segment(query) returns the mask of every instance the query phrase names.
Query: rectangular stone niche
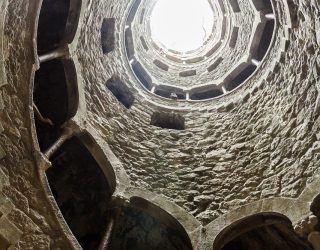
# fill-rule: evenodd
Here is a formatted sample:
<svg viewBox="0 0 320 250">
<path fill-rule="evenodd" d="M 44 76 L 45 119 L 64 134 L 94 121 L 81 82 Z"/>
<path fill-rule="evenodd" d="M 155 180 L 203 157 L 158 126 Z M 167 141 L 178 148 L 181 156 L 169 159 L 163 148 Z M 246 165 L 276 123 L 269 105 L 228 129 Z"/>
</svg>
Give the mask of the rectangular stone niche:
<svg viewBox="0 0 320 250">
<path fill-rule="evenodd" d="M 148 49 L 149 49 L 145 40 L 144 37 L 141 36 L 140 38 L 141 42 L 142 45 L 145 50 L 148 51 Z"/>
<path fill-rule="evenodd" d="M 180 72 L 179 75 L 181 77 L 188 77 L 193 76 L 197 74 L 196 70 L 187 70 L 189 71 Z"/>
<path fill-rule="evenodd" d="M 238 0 L 229 0 L 231 6 L 234 13 L 240 12 L 241 11 L 239 5 Z"/>
<path fill-rule="evenodd" d="M 155 61 L 153 62 L 156 66 L 165 71 L 168 71 L 169 70 L 169 66 L 161 61 L 156 59 L 157 60 L 153 60 Z"/>
<path fill-rule="evenodd" d="M 152 79 L 151 78 L 143 67 L 139 62 L 135 61 L 132 65 L 132 68 L 136 76 L 143 85 L 144 86 L 149 90 L 151 90 L 152 86 L 151 87 L 152 81 Z"/>
<path fill-rule="evenodd" d="M 232 31 L 232 33 L 229 45 L 230 48 L 235 48 L 235 47 L 237 43 L 239 32 L 239 27 L 234 27 Z"/>
<path fill-rule="evenodd" d="M 106 84 L 106 86 L 112 93 L 120 103 L 128 109 L 133 105 L 134 101 L 134 97 L 132 93 L 128 87 L 124 84 L 118 76 L 114 76 L 108 80 Z"/>
<path fill-rule="evenodd" d="M 103 53 L 106 54 L 114 50 L 115 46 L 115 18 L 104 18 L 103 21 L 101 29 L 101 41 Z"/>
<path fill-rule="evenodd" d="M 162 128 L 167 129 L 184 130 L 185 128 L 185 119 L 182 115 L 172 112 L 163 112 L 155 111 L 151 117 L 151 125 Z"/>
</svg>

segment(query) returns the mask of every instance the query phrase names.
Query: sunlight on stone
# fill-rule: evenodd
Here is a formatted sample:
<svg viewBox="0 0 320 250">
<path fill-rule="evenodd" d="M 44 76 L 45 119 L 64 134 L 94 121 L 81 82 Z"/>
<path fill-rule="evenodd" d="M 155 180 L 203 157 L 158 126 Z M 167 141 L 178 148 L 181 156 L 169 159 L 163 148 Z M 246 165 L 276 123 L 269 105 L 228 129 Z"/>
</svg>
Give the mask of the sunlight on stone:
<svg viewBox="0 0 320 250">
<path fill-rule="evenodd" d="M 209 37 L 212 32 L 214 19 L 212 8 L 207 0 L 159 0 L 156 4 L 150 18 L 150 26 L 153 40 L 161 44 L 168 49 L 169 49 L 181 52 L 188 52 L 200 48 Z"/>
</svg>

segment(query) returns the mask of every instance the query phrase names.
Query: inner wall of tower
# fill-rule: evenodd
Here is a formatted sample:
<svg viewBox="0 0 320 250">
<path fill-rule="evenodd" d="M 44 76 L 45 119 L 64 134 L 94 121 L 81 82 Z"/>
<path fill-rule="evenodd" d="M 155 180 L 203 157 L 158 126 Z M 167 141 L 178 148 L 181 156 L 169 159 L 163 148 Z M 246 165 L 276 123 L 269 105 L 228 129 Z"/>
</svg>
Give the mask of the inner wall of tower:
<svg viewBox="0 0 320 250">
<path fill-rule="evenodd" d="M 317 92 L 314 75 L 305 75 L 303 69 L 283 62 L 292 57 L 302 64 L 311 65 L 315 60 L 315 55 L 307 56 L 302 62 L 295 44 L 302 33 L 300 29 L 289 30 L 292 37 L 291 46 L 284 46 L 289 25 L 300 26 L 290 19 L 290 13 L 279 11 L 286 6 L 281 2 L 274 6 L 274 12 L 278 19 L 272 46 L 261 62 L 260 68 L 239 87 L 222 97 L 203 101 L 189 102 L 160 97 L 147 90 L 133 72 L 127 56 L 122 52 L 126 50 L 123 33 L 129 30 L 127 20 L 121 16 L 136 7 L 137 16 L 131 25 L 133 30 L 135 20 L 139 22 L 140 7 L 114 5 L 110 10 L 109 3 L 97 3 L 91 7 L 97 10 L 95 17 L 88 19 L 90 29 L 99 29 L 104 17 L 118 17 L 116 49 L 106 56 L 97 52 L 101 48 L 99 33 L 93 34 L 82 30 L 77 53 L 85 83 L 89 122 L 92 127 L 96 128 L 101 137 L 108 142 L 116 156 L 121 160 L 130 178 L 136 186 L 165 196 L 189 212 L 205 225 L 232 210 L 248 203 L 271 197 L 297 198 L 318 173 L 316 154 L 309 155 L 316 145 L 318 125 L 313 115 Z M 136 96 L 133 106 L 128 110 L 122 107 L 110 92 L 105 89 L 105 82 L 114 75 L 120 77 Z M 174 114 L 183 117 L 185 125 L 183 130 L 169 130 L 150 125 L 152 115 L 156 112 Z M 226 5 L 233 22 L 239 24 L 247 17 L 249 24 L 254 18 L 250 11 L 259 12 L 249 8 L 250 1 L 239 1 L 239 7 L 244 13 L 233 13 L 230 4 Z M 132 35 L 136 56 L 144 53 L 138 32 Z M 144 62 L 145 72 L 150 72 L 149 78 L 161 81 L 168 78 L 161 75 L 151 76 L 149 67 L 157 67 L 150 62 Z M 251 35 L 245 28 L 239 27 L 239 37 Z M 300 94 L 303 88 L 308 101 L 299 102 Z M 143 56 L 142 60 L 154 59 L 150 57 Z M 229 53 L 219 55 L 227 58 Z M 159 75 L 164 72 L 154 69 Z M 139 6 L 145 7 L 142 1 Z M 310 84 L 312 78 L 315 84 Z M 91 42 L 85 43 L 88 38 Z M 167 119 L 174 120 L 173 116 Z"/>
<path fill-rule="evenodd" d="M 312 249 L 306 238 L 310 232 L 301 231 L 299 221 L 310 215 L 310 207 L 315 216 L 319 216 L 319 198 L 312 202 L 318 193 L 320 120 L 319 113 L 320 38 L 319 5 L 316 1 L 283 0 L 279 1 L 242 0 L 234 1 L 209 1 L 214 17 L 212 33 L 199 49 L 182 53 L 153 42 L 150 27 L 150 16 L 157 1 L 136 0 L 128 1 L 53 1 L 4 0 L 0 5 L 0 78 L 0 202 L 0 246 L 45 249 L 94 249 L 103 246 L 110 225 L 118 217 L 109 249 L 129 249 L 134 246 L 138 249 L 153 249 L 154 245 L 170 249 L 230 249 L 241 244 L 243 250 L 255 238 L 266 236 L 284 240 L 283 249 Z M 261 240 L 254 245 L 260 250 L 268 241 Z M 48 12 L 62 18 L 53 23 Z M 119 202 L 124 208 L 116 217 Z M 293 231 L 292 224 L 298 224 L 298 230 Z M 51 34 L 50 29 L 60 31 Z M 100 222 L 106 225 L 96 226 Z"/>
</svg>

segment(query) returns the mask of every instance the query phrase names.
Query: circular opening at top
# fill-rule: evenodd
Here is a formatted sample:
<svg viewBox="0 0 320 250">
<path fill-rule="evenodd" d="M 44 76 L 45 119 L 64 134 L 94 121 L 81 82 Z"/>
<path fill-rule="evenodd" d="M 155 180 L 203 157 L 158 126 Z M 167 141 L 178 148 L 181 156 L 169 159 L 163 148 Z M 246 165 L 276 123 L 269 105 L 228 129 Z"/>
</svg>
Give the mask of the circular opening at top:
<svg viewBox="0 0 320 250">
<path fill-rule="evenodd" d="M 183 53 L 199 49 L 209 38 L 212 33 L 214 22 L 214 14 L 211 6 L 208 0 L 158 0 L 153 9 L 150 18 L 151 35 L 153 40 L 161 45 L 161 46 L 171 50 Z"/>
</svg>

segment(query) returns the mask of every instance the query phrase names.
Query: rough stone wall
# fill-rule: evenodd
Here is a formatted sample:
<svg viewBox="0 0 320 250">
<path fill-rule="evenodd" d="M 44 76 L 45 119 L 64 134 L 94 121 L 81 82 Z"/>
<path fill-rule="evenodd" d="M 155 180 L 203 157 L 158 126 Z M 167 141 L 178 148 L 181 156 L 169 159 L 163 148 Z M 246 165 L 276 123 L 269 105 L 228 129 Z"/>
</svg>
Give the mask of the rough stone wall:
<svg viewBox="0 0 320 250">
<path fill-rule="evenodd" d="M 163 195 L 183 207 L 205 224 L 236 207 L 267 197 L 297 197 L 309 183 L 316 179 L 319 172 L 320 103 L 319 90 L 320 61 L 319 57 L 320 35 L 320 24 L 319 19 L 320 5 L 317 0 L 291 1 L 294 24 L 290 37 L 290 44 L 283 60 L 260 89 L 242 102 L 236 103 L 225 110 L 217 110 L 206 101 L 201 112 L 197 108 L 181 113 L 186 117 L 187 127 L 186 131 L 170 131 L 149 126 L 152 111 L 159 109 L 140 97 L 135 89 L 136 101 L 131 110 L 124 109 L 103 85 L 113 74 L 117 74 L 130 86 L 131 77 L 127 72 L 127 66 L 123 59 L 119 37 L 121 18 L 128 2 L 127 1 L 86 1 L 87 14 L 85 18 L 77 54 L 81 67 L 81 72 L 85 85 L 88 110 L 87 126 L 93 126 L 110 145 L 125 167 L 134 185 Z M 32 1 L 22 0 L 9 1 L 3 0 L 0 5 L 0 24 L 4 21 L 4 34 L 0 28 L 0 37 L 5 57 L 5 76 L 0 75 L 0 245 L 14 249 L 67 249 L 71 248 L 47 200 L 39 179 L 34 154 L 30 116 L 31 109 L 29 92 L 29 84 L 33 54 L 30 36 L 32 32 L 28 28 L 34 16 Z M 117 17 L 117 49 L 105 57 L 102 52 L 100 41 L 100 29 L 103 17 Z"/>
<path fill-rule="evenodd" d="M 49 249 L 70 249 L 69 244 L 56 220 L 52 210 L 48 205 L 43 188 L 41 187 L 34 156 L 34 147 L 31 135 L 32 131 L 30 117 L 31 108 L 30 104 L 29 87 L 33 54 L 31 41 L 32 27 L 30 26 L 35 18 L 34 5 L 37 1 L 19 0 L 11 1 L 1 0 L 0 19 L 4 18 L 4 32 L 0 34 L 0 38 L 3 42 L 3 54 L 1 49 L 0 53 L 5 59 L 4 63 L 7 82 L 4 76 L 0 74 L 0 191 L 0 249 L 8 249 Z"/>
<path fill-rule="evenodd" d="M 79 61 L 83 64 L 82 73 L 84 77 L 90 118 L 89 123 L 100 131 L 100 135 L 110 144 L 113 150 L 123 163 L 134 185 L 162 194 L 181 206 L 194 215 L 205 224 L 233 209 L 247 203 L 269 197 L 297 197 L 319 172 L 317 164 L 319 157 L 319 66 L 319 19 L 319 4 L 315 1 L 294 1 L 292 13 L 294 24 L 290 37 L 290 44 L 283 61 L 279 62 L 273 73 L 263 85 L 249 98 L 231 105 L 225 110 L 217 110 L 209 104 L 200 111 L 192 110 L 184 113 L 186 120 L 186 130 L 181 132 L 164 130 L 149 126 L 150 113 L 157 108 L 138 98 L 130 111 L 123 110 L 103 85 L 111 75 L 116 74 L 129 84 L 130 77 L 126 74 L 126 64 L 122 62 L 119 49 L 122 45 L 118 43 L 117 49 L 107 57 L 101 55 L 98 31 L 102 18 L 111 15 L 102 3 L 90 6 L 97 15 L 90 15 L 82 32 L 78 53 Z M 119 21 L 122 10 L 119 6 L 113 10 Z"/>
</svg>

